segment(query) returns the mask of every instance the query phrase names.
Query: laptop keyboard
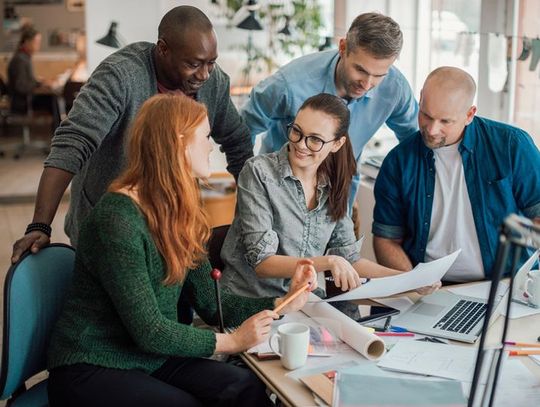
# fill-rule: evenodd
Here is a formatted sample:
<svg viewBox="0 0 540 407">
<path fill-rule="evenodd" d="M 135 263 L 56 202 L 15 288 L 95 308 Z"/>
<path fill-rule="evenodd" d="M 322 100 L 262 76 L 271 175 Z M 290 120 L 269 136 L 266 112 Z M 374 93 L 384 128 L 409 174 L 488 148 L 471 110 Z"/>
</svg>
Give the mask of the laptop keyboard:
<svg viewBox="0 0 540 407">
<path fill-rule="evenodd" d="M 453 332 L 465 334 L 469 334 L 473 328 L 486 312 L 487 304 L 474 301 L 463 300 L 459 300 L 457 304 L 440 319 L 433 327 L 443 330 Z"/>
</svg>

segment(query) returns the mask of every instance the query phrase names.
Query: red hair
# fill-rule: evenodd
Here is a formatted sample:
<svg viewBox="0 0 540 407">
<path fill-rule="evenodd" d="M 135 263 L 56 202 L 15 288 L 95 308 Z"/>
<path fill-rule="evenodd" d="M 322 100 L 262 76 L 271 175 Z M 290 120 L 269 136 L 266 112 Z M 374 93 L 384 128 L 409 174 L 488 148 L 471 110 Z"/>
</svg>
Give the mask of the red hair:
<svg viewBox="0 0 540 407">
<path fill-rule="evenodd" d="M 186 154 L 187 146 L 193 138 L 195 130 L 208 117 L 205 106 L 183 95 L 175 95 L 159 94 L 149 99 L 143 104 L 134 120 L 127 144 L 127 165 L 119 177 L 111 183 L 109 191 L 116 192 L 124 188 L 136 192 L 141 210 L 145 216 L 151 234 L 158 249 L 165 261 L 167 269 L 164 284 L 173 284 L 183 281 L 187 269 L 194 267 L 206 254 L 205 246 L 210 234 L 207 216 L 201 204 L 200 192 L 197 180 L 193 177 L 190 164 Z"/>
</svg>

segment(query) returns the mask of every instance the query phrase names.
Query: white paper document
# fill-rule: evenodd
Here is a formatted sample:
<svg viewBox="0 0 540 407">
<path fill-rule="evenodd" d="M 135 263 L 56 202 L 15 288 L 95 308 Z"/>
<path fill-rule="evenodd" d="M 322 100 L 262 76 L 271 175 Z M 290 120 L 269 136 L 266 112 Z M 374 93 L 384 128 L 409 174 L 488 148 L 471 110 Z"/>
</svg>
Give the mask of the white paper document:
<svg viewBox="0 0 540 407">
<path fill-rule="evenodd" d="M 476 348 L 453 345 L 414 341 L 399 341 L 377 364 L 379 367 L 391 370 L 447 378 L 462 381 L 472 381 L 477 350 Z"/>
<path fill-rule="evenodd" d="M 461 249 L 453 253 L 428 263 L 420 263 L 412 270 L 408 272 L 394 276 L 389 277 L 375 278 L 355 289 L 323 301 L 334 301 L 353 300 L 371 298 L 385 297 L 430 285 L 440 280 L 452 265 L 461 251 Z"/>
<path fill-rule="evenodd" d="M 497 383 L 495 397 L 493 407 L 507 407 L 512 406 L 516 407 L 527 406 L 536 406 L 540 405 L 540 381 L 520 360 L 512 358 L 503 359 L 499 377 Z M 462 383 L 465 396 L 470 394 L 470 383 Z M 480 384 L 476 394 L 482 395 L 485 391 L 485 384 Z"/>
</svg>

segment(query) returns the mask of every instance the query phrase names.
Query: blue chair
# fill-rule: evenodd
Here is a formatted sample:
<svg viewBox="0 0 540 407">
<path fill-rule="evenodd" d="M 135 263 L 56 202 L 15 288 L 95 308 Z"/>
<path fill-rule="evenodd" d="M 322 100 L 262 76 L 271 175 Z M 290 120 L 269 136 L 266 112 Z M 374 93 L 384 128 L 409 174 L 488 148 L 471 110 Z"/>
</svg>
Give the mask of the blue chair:
<svg viewBox="0 0 540 407">
<path fill-rule="evenodd" d="M 65 295 L 71 283 L 74 268 L 75 252 L 70 246 L 62 244 L 51 244 L 36 254 L 27 253 L 15 264 L 10 267 L 5 280 L 4 291 L 3 337 L 0 382 L 1 400 L 9 399 L 7 405 L 12 407 L 41 406 L 48 406 L 46 379 L 26 390 L 25 380 L 46 369 L 46 354 L 51 330 L 59 315 L 65 299 Z"/>
</svg>

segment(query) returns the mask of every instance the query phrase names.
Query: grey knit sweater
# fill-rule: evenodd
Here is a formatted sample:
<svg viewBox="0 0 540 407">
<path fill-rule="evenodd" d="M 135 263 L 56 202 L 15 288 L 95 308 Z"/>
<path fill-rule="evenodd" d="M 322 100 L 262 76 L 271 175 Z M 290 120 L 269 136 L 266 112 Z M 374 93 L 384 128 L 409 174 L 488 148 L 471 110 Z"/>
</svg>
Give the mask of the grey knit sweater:
<svg viewBox="0 0 540 407">
<path fill-rule="evenodd" d="M 127 46 L 105 59 L 95 70 L 87 83 L 81 90 L 68 116 L 57 130 L 52 141 L 51 151 L 44 166 L 58 168 L 75 174 L 72 184 L 70 208 L 66 217 L 65 230 L 75 246 L 81 222 L 103 194 L 110 183 L 119 173 L 123 164 L 124 137 L 130 123 L 145 100 L 157 93 L 157 81 L 153 58 L 154 43 L 139 42 Z M 196 99 L 207 106 L 213 138 L 227 155 L 228 169 L 236 178 L 246 159 L 252 156 L 252 145 L 248 130 L 229 97 L 229 78 L 217 65 L 208 80 L 198 92 Z"/>
</svg>

